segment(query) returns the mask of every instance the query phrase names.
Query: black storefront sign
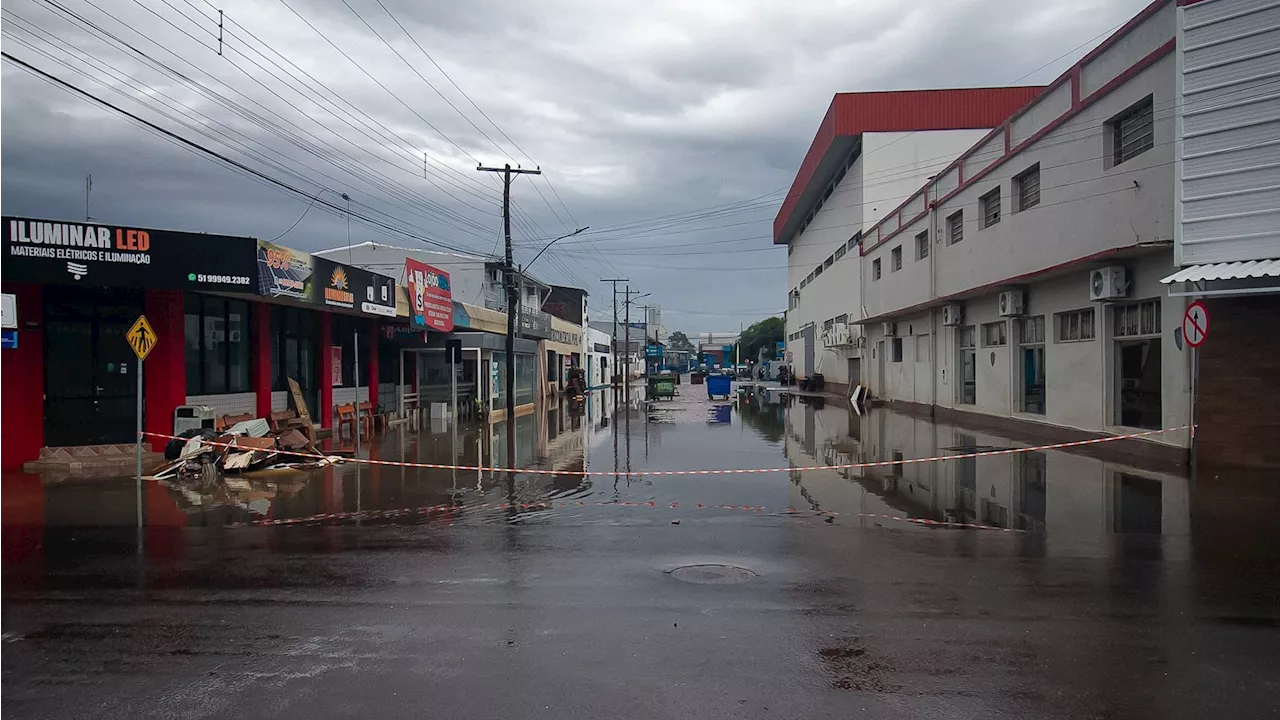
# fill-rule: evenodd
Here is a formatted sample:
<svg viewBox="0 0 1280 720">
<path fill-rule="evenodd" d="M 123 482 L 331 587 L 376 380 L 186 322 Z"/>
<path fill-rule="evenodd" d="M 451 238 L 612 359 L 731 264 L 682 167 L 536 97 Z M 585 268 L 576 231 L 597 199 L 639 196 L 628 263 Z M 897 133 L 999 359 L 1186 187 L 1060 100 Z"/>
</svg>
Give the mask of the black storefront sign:
<svg viewBox="0 0 1280 720">
<path fill-rule="evenodd" d="M 356 311 L 367 314 L 392 318 L 396 316 L 395 293 L 395 279 L 308 253 L 262 241 L 257 242 L 258 271 L 258 289 L 261 295 L 272 297 L 285 297 L 328 307 Z"/>
<path fill-rule="evenodd" d="M 13 217 L 3 217 L 3 278 L 8 281 L 86 286 L 178 289 L 198 291 L 253 292 L 257 272 L 255 266 L 257 242 L 250 238 L 140 228 L 89 222 L 60 221 Z"/>
</svg>

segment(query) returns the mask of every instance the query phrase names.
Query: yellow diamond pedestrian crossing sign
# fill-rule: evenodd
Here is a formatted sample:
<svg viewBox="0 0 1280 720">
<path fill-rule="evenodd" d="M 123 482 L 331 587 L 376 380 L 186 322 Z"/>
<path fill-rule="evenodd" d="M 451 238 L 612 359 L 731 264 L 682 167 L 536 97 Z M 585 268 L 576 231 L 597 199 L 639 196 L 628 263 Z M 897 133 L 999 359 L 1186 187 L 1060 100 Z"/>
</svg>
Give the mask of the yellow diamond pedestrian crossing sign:
<svg viewBox="0 0 1280 720">
<path fill-rule="evenodd" d="M 139 360 L 144 360 L 157 343 L 158 338 L 144 314 L 139 317 L 126 333 L 126 340 Z"/>
</svg>

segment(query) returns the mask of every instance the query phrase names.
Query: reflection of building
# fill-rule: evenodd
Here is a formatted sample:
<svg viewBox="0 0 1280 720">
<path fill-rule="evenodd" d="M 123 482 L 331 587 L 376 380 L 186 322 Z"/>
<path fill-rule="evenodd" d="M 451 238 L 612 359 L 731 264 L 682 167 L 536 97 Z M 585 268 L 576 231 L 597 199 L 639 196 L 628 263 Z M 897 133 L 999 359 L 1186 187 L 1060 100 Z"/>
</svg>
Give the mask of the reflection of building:
<svg viewBox="0 0 1280 720">
<path fill-rule="evenodd" d="M 1105 533 L 1184 534 L 1190 531 L 1190 482 L 1183 476 L 1142 469 L 1081 454 L 1058 451 L 1033 451 L 980 457 L 837 471 L 809 471 L 794 479 L 792 504 L 846 513 L 883 513 L 1047 532 L 1051 537 L 1100 535 Z M 845 464 L 927 458 L 1019 447 L 1026 445 L 985 431 L 880 409 L 859 418 L 838 405 L 822 409 L 796 404 L 788 409 L 787 455 L 792 465 Z"/>
<path fill-rule="evenodd" d="M 1205 302 L 1210 320 L 1209 336 L 1199 355 L 1199 382 L 1196 408 L 1198 458 L 1205 463 L 1276 468 L 1280 462 L 1280 382 L 1280 296 L 1274 294 L 1280 287 L 1280 104 L 1273 85 L 1280 72 L 1280 36 L 1274 7 L 1265 2 L 1178 2 L 1177 78 L 1172 108 L 1178 144 L 1174 172 L 1174 257 L 1179 271 L 1164 278 L 1171 300 L 1195 297 Z"/>
</svg>

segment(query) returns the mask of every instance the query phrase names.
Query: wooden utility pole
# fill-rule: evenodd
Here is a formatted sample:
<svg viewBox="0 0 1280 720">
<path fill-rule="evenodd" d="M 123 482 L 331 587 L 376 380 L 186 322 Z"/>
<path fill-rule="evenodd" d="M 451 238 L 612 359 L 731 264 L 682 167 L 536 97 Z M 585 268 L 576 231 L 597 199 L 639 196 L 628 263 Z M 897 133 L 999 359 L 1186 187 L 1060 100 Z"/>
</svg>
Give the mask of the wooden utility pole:
<svg viewBox="0 0 1280 720">
<path fill-rule="evenodd" d="M 506 367 L 505 377 L 508 447 L 514 447 L 515 412 L 515 350 L 514 345 L 517 304 L 520 300 L 515 291 L 510 211 L 510 195 L 512 175 L 526 174 L 541 175 L 540 169 L 529 170 L 517 168 L 513 169 L 509 163 L 500 168 L 477 166 L 477 171 L 503 173 L 503 229 L 505 245 L 504 270 L 503 278 L 507 302 L 507 331 L 505 341 Z M 508 457 L 508 464 L 514 467 L 515 457 Z"/>
</svg>

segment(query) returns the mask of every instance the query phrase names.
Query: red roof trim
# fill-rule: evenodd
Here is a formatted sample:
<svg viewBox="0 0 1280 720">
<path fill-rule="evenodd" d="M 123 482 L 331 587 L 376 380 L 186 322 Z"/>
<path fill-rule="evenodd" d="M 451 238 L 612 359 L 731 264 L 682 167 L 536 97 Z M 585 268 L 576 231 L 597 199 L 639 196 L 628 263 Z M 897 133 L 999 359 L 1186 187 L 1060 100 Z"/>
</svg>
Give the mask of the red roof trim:
<svg viewBox="0 0 1280 720">
<path fill-rule="evenodd" d="M 783 231 L 797 209 L 801 198 L 837 137 L 854 137 L 866 132 L 900 132 L 987 128 L 1000 125 L 1015 110 L 1023 107 L 1044 89 L 1040 86 L 976 88 L 882 92 L 842 93 L 835 95 L 774 221 L 774 242 L 779 243 Z"/>
</svg>

